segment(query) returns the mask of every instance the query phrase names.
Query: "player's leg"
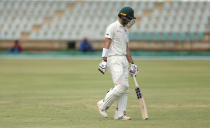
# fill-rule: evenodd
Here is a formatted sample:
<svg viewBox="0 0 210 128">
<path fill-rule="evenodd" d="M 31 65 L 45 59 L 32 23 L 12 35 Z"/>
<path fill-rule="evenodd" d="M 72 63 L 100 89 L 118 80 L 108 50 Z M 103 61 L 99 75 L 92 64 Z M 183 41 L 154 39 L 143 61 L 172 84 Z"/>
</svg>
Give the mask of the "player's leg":
<svg viewBox="0 0 210 128">
<path fill-rule="evenodd" d="M 122 95 L 117 101 L 116 111 L 115 112 L 114 119 L 120 119 L 127 118 L 129 121 L 130 119 L 130 117 L 128 118 L 126 116 L 127 103 L 128 97 L 128 89 L 127 92 Z"/>
<path fill-rule="evenodd" d="M 126 115 L 127 102 L 128 98 L 128 89 L 125 94 L 124 94 L 118 99 L 117 104 L 116 110 L 115 113 L 114 119 L 130 120 L 131 118 L 127 116 Z M 123 71 L 122 80 L 123 84 L 129 87 L 128 76 L 129 72 L 128 74 L 128 65 L 127 58 L 124 62 L 124 66 Z"/>
<path fill-rule="evenodd" d="M 114 101 L 118 100 L 120 96 L 121 96 L 128 90 L 128 86 L 123 85 L 121 79 L 123 74 L 123 70 L 122 59 L 120 58 L 116 58 L 116 57 L 109 60 L 110 61 L 109 65 L 110 71 L 111 72 L 113 81 L 115 85 L 106 95 L 104 99 L 98 102 L 99 106 L 99 112 L 102 114 L 100 111 L 104 112 L 103 113 L 111 106 Z"/>
<path fill-rule="evenodd" d="M 106 111 L 112 104 L 114 101 L 118 100 L 120 96 L 121 96 L 128 90 L 127 86 L 117 85 L 115 86 L 111 89 L 110 90 L 106 95 L 104 99 L 98 102 L 98 106 L 102 111 Z"/>
<path fill-rule="evenodd" d="M 107 109 L 112 105 L 114 101 L 118 100 L 120 96 L 122 96 L 126 91 L 127 90 L 128 90 L 127 86 L 117 85 L 106 94 L 105 98 L 97 102 L 97 104 L 100 114 L 104 117 L 108 117 L 108 114 L 106 112 Z"/>
<path fill-rule="evenodd" d="M 125 115 L 126 115 L 127 102 L 128 98 L 128 91 L 127 89 L 126 93 L 123 94 L 117 101 L 116 111 L 115 112 L 114 119 L 119 119 Z M 126 81 L 123 83 L 128 85 L 128 81 Z"/>
</svg>

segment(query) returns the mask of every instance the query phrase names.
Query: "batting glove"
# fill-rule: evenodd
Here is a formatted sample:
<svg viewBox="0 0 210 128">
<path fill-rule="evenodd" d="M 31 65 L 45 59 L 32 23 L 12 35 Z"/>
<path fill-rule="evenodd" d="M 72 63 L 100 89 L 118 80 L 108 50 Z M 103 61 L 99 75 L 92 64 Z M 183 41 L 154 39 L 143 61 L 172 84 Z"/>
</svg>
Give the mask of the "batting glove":
<svg viewBox="0 0 210 128">
<path fill-rule="evenodd" d="M 131 76 L 139 74 L 138 73 L 138 69 L 137 65 L 133 64 L 132 65 L 131 63 L 129 72 Z"/>
<path fill-rule="evenodd" d="M 107 62 L 105 61 L 103 61 L 99 64 L 98 69 L 102 74 L 106 74 L 105 73 L 107 66 Z"/>
</svg>

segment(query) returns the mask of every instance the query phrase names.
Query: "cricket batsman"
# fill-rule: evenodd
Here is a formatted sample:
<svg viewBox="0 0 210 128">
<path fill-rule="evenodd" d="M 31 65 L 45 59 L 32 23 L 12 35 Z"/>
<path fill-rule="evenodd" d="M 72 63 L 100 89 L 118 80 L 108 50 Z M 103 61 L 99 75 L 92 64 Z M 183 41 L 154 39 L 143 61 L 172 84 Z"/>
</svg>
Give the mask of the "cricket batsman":
<svg viewBox="0 0 210 128">
<path fill-rule="evenodd" d="M 120 10 L 120 11 L 118 15 L 118 20 L 108 26 L 105 33 L 105 42 L 104 47 L 102 53 L 102 62 L 99 64 L 98 69 L 103 75 L 108 67 L 111 73 L 114 86 L 114 87 L 109 90 L 106 95 L 105 98 L 97 102 L 97 106 L 100 114 L 104 117 L 108 117 L 107 111 L 109 107 L 113 104 L 114 101 L 117 101 L 117 105 L 114 117 L 114 119 L 119 120 L 131 120 L 131 118 L 130 117 L 126 115 L 127 100 L 128 98 L 129 84 L 128 80 L 129 72 L 131 75 L 136 74 L 137 74 L 138 70 L 137 65 L 135 65 L 130 53 L 128 46 L 129 39 L 128 38 L 128 28 L 129 28 L 135 23 L 134 10 L 130 7 L 125 7 Z M 129 67 L 129 62 L 130 64 L 130 70 Z"/>
</svg>

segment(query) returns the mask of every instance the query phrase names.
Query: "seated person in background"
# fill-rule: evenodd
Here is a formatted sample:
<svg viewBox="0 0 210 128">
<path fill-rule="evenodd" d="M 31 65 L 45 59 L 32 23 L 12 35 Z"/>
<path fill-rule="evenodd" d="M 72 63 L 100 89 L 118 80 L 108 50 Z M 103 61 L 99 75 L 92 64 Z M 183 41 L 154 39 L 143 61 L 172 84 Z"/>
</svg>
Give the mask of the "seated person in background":
<svg viewBox="0 0 210 128">
<path fill-rule="evenodd" d="M 8 49 L 8 52 L 11 53 L 13 52 L 16 53 L 22 52 L 22 48 L 20 44 L 19 40 L 15 40 L 14 45 L 13 47 Z"/>
<path fill-rule="evenodd" d="M 80 43 L 79 47 L 79 51 L 85 52 L 89 51 L 93 51 L 93 48 L 91 44 L 88 40 L 86 36 Z"/>
</svg>

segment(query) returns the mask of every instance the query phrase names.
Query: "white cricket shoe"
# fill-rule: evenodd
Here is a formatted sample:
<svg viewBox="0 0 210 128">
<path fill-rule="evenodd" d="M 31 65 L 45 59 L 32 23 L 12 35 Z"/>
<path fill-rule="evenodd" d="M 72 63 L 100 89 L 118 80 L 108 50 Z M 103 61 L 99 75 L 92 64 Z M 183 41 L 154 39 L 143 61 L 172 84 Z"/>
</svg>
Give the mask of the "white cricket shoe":
<svg viewBox="0 0 210 128">
<path fill-rule="evenodd" d="M 129 117 L 125 115 L 124 115 L 121 117 L 116 118 L 116 117 L 113 119 L 118 120 L 131 120 L 131 117 Z"/>
<path fill-rule="evenodd" d="M 105 118 L 109 117 L 108 116 L 107 112 L 105 111 L 107 110 L 102 110 L 100 107 L 103 101 L 101 100 L 97 102 L 97 106 L 100 114 Z"/>
<path fill-rule="evenodd" d="M 131 120 L 131 117 L 129 117 L 125 115 L 121 117 L 121 120 Z"/>
</svg>

